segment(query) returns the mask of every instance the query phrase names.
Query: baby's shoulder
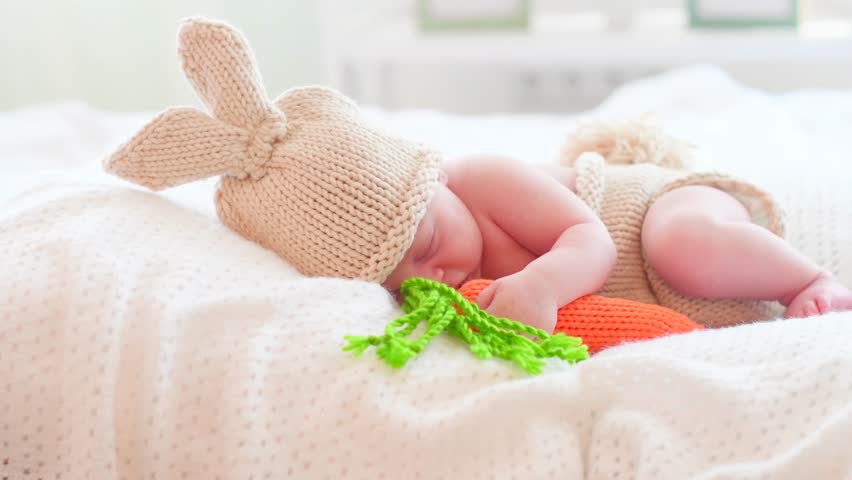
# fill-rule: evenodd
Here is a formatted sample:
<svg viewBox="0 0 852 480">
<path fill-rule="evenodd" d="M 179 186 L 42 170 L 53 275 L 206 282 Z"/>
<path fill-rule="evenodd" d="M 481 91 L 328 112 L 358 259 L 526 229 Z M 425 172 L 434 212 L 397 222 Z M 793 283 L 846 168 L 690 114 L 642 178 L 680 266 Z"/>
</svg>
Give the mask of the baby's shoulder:
<svg viewBox="0 0 852 480">
<path fill-rule="evenodd" d="M 508 157 L 493 155 L 470 155 L 459 158 L 447 163 L 444 168 L 451 181 L 454 177 L 459 181 L 476 181 L 481 182 L 485 180 L 498 181 L 537 175 L 535 169 L 530 165 Z"/>
<path fill-rule="evenodd" d="M 451 185 L 463 190 L 472 188 L 479 189 L 485 188 L 492 189 L 497 189 L 502 186 L 511 185 L 511 190 L 517 192 L 526 189 L 538 189 L 541 177 L 552 177 L 572 191 L 576 180 L 576 172 L 574 168 L 552 163 L 528 163 L 508 157 L 493 155 L 471 155 L 454 160 L 444 167 Z"/>
<path fill-rule="evenodd" d="M 525 192 L 532 169 L 510 158 L 495 156 L 477 155 L 457 159 L 445 165 L 444 170 L 447 176 L 449 188 L 469 207 L 475 207 L 479 204 L 492 202 L 501 197 L 510 190 L 514 192 Z"/>
</svg>

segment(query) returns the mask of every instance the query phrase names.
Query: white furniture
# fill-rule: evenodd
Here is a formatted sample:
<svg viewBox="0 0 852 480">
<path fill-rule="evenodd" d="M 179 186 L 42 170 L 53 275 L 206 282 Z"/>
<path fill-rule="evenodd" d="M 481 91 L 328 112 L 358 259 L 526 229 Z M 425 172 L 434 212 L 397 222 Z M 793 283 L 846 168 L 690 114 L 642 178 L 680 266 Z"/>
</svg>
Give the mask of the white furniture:
<svg viewBox="0 0 852 480">
<path fill-rule="evenodd" d="M 710 63 L 722 66 L 740 80 L 763 89 L 781 91 L 808 86 L 842 88 L 852 87 L 852 24 L 844 21 L 804 23 L 799 31 L 779 30 L 694 31 L 686 28 L 686 13 L 681 9 L 661 9 L 636 12 L 627 29 L 610 29 L 611 14 L 557 11 L 533 7 L 529 31 L 460 32 L 420 32 L 411 5 L 402 2 L 390 8 L 374 0 L 371 8 L 360 9 L 357 15 L 346 12 L 346 2 L 326 2 L 323 28 L 325 77 L 328 82 L 365 102 L 392 108 L 411 107 L 411 93 L 406 98 L 405 89 L 419 80 L 448 84 L 444 89 L 481 87 L 486 84 L 498 100 L 515 94 L 520 87 L 531 101 L 538 95 L 543 103 L 563 95 L 585 95 L 596 101 L 627 80 L 689 63 Z M 475 82 L 479 85 L 464 85 L 462 71 L 471 72 L 477 69 L 492 71 Z M 434 105 L 442 109 L 441 92 L 432 91 Z M 434 77 L 423 76 L 423 68 L 436 72 Z M 406 77 L 405 70 L 419 69 L 416 75 Z M 446 75 L 457 75 L 453 83 L 446 80 Z M 583 83 L 584 92 L 578 92 L 577 83 Z M 592 106 L 588 103 L 576 105 L 581 108 Z"/>
</svg>

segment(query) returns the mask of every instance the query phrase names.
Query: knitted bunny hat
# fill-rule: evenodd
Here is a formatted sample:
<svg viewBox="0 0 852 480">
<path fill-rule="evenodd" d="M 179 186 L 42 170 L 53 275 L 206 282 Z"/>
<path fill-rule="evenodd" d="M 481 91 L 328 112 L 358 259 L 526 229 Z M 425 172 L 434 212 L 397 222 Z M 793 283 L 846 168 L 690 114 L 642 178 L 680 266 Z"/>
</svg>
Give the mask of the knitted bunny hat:
<svg viewBox="0 0 852 480">
<path fill-rule="evenodd" d="M 272 103 L 267 100 L 251 49 L 240 32 L 225 23 L 190 17 L 180 26 L 178 48 L 183 70 L 211 115 L 192 108 L 171 108 L 158 115 L 105 162 L 106 170 L 127 180 L 158 190 L 220 174 L 215 199 L 218 216 L 227 227 L 277 253 L 305 275 L 353 278 L 381 282 L 394 270 L 412 243 L 418 225 L 437 184 L 440 155 L 423 146 L 388 135 L 366 124 L 354 102 L 341 94 L 322 87 L 291 88 Z"/>
</svg>

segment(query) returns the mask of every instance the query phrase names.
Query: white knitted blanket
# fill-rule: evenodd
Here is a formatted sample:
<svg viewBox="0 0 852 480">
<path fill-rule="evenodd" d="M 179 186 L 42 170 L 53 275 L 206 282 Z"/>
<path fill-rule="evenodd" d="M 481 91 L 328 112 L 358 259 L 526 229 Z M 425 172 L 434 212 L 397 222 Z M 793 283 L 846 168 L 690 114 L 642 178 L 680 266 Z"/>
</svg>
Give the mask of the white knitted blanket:
<svg viewBox="0 0 852 480">
<path fill-rule="evenodd" d="M 611 349 L 575 366 L 554 364 L 541 376 L 529 377 L 505 361 L 478 361 L 453 338 L 440 337 L 402 371 L 391 370 L 370 351 L 356 359 L 341 351 L 344 334 L 377 333 L 401 311 L 379 286 L 355 281 L 303 278 L 274 255 L 230 233 L 209 215 L 160 195 L 109 185 L 105 179 L 92 177 L 85 181 L 44 181 L 2 204 L 0 215 L 0 479 L 249 478 L 592 479 L 852 479 L 852 348 L 852 313 L 802 320 L 769 322 L 671 337 Z M 823 142 L 824 131 L 809 130 L 803 116 L 767 117 L 764 135 L 744 110 L 699 112 L 704 106 L 691 104 L 674 125 L 705 146 L 700 159 L 722 158 L 724 168 L 754 178 L 778 193 L 790 209 L 792 241 L 852 282 L 852 196 L 846 137 Z M 599 113 L 624 113 L 654 94 L 662 111 L 677 104 L 679 91 L 700 80 L 729 97 L 742 90 L 702 70 L 667 77 L 620 92 Z M 491 131 L 537 125 L 564 131 L 564 121 L 514 118 L 490 124 Z M 422 116 L 421 127 L 442 120 L 445 135 L 465 119 Z M 481 149 L 474 137 L 444 144 L 451 150 Z M 788 97 L 747 111 L 764 112 L 790 107 Z M 848 115 L 831 123 L 852 126 L 852 100 Z M 468 135 L 488 126 L 468 124 Z M 389 123 L 405 117 L 382 116 Z M 798 173 L 781 172 L 796 164 Z"/>
</svg>

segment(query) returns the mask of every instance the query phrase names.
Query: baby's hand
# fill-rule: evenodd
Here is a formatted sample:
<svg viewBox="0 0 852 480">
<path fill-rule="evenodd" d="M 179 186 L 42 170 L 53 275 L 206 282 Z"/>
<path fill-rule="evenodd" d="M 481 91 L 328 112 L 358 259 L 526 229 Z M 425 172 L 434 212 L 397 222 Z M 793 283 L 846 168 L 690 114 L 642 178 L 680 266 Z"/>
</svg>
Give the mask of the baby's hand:
<svg viewBox="0 0 852 480">
<path fill-rule="evenodd" d="M 552 335 L 555 328 L 558 306 L 553 295 L 533 276 L 522 271 L 512 275 L 498 279 L 480 293 L 476 300 L 478 305 L 492 315 L 511 319 L 543 330 Z"/>
</svg>

